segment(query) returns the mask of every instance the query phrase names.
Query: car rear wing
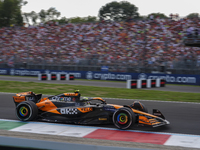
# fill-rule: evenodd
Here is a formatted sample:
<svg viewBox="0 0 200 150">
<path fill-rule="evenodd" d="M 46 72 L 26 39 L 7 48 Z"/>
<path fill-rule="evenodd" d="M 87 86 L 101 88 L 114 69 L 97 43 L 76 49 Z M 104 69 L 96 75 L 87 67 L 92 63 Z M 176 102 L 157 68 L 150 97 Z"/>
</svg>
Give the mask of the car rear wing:
<svg viewBox="0 0 200 150">
<path fill-rule="evenodd" d="M 14 95 L 13 98 L 15 105 L 17 105 L 22 102 L 25 101 L 34 101 L 32 102 L 36 103 L 41 99 L 42 95 L 43 94 L 36 94 L 31 91 L 27 92 L 17 93 L 15 97 Z"/>
</svg>

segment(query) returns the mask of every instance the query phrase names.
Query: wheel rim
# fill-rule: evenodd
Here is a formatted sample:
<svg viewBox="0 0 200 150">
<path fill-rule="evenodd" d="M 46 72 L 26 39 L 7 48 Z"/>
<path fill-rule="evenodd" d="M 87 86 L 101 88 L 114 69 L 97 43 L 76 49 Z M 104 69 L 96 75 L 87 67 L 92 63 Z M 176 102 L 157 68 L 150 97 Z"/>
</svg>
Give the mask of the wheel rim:
<svg viewBox="0 0 200 150">
<path fill-rule="evenodd" d="M 20 107 L 19 112 L 19 113 L 22 117 L 26 117 L 28 115 L 29 111 L 27 107 L 23 106 L 24 107 Z"/>
<path fill-rule="evenodd" d="M 128 121 L 128 116 L 124 113 L 119 113 L 117 117 L 117 120 L 119 124 L 123 124 L 122 125 L 127 123 Z"/>
<path fill-rule="evenodd" d="M 134 113 L 132 113 L 130 112 L 132 111 L 127 108 L 120 108 L 122 109 L 118 109 L 113 115 L 113 122 L 116 127 L 120 129 L 125 129 L 129 128 L 132 124 L 133 122 L 134 124 L 133 119 Z"/>
<path fill-rule="evenodd" d="M 17 116 L 20 120 L 24 121 L 28 120 L 31 116 L 32 114 L 30 106 L 26 105 L 27 104 L 23 104 L 17 108 Z"/>
</svg>

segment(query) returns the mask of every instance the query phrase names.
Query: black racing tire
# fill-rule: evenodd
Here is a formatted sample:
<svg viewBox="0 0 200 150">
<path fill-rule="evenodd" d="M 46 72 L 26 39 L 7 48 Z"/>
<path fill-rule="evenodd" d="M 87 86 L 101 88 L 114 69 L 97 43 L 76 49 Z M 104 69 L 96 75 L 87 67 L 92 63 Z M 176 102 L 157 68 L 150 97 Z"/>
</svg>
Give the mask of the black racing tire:
<svg viewBox="0 0 200 150">
<path fill-rule="evenodd" d="M 25 101 L 20 103 L 19 103 L 16 108 L 16 115 L 19 120 L 24 121 L 31 121 L 35 119 L 36 119 L 36 118 L 38 114 L 38 109 L 37 105 L 33 102 L 31 101 Z"/>
<path fill-rule="evenodd" d="M 130 108 L 124 107 L 122 108 L 120 108 L 114 112 L 113 117 L 113 123 L 117 128 L 125 130 L 126 129 L 127 129 L 133 125 L 134 125 L 136 118 L 134 113 Z"/>
</svg>

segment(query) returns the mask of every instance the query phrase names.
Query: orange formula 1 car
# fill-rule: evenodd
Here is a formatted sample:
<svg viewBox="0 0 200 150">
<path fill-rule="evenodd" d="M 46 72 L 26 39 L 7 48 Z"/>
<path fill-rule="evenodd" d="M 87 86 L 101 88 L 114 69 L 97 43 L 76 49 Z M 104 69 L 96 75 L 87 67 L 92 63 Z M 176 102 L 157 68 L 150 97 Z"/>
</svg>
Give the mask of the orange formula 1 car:
<svg viewBox="0 0 200 150">
<path fill-rule="evenodd" d="M 160 111 L 156 109 L 153 109 L 153 114 L 149 114 L 147 109 L 141 102 L 137 101 L 134 102 L 130 105 L 124 105 L 124 106 L 112 104 L 107 104 L 106 101 L 98 97 L 89 99 L 87 98 L 83 98 L 81 99 L 79 91 L 75 91 L 74 93 L 65 93 L 53 96 L 42 98 L 42 94 L 36 94 L 32 92 L 26 92 L 15 94 L 17 95 L 12 97 L 16 106 L 16 115 L 20 121 L 24 121 L 39 120 L 53 122 L 59 122 L 91 125 L 98 124 L 107 124 L 111 123 L 115 125 L 118 129 L 127 129 L 135 124 L 139 124 L 148 125 L 155 127 L 170 124 L 164 117 Z"/>
</svg>

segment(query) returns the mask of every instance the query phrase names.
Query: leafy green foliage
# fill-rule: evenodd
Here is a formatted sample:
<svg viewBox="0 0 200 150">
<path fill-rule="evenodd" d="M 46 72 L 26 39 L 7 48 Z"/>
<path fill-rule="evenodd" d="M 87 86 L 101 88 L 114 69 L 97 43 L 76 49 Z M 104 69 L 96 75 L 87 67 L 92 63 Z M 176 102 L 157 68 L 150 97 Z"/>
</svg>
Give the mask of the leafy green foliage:
<svg viewBox="0 0 200 150">
<path fill-rule="evenodd" d="M 199 13 L 192 13 L 186 16 L 188 17 L 186 18 L 191 19 L 196 19 L 194 18 L 198 19 L 199 17 Z"/>
<path fill-rule="evenodd" d="M 0 27 L 6 27 L 14 25 L 21 25 L 23 24 L 23 20 L 21 12 L 21 7 L 27 3 L 26 1 L 20 0 L 3 0 L 5 1 L 0 1 Z"/>
<path fill-rule="evenodd" d="M 97 20 L 97 18 L 93 16 L 89 16 L 87 17 L 77 17 L 71 18 L 69 19 L 71 23 L 81 23 L 92 22 L 96 22 Z"/>
<path fill-rule="evenodd" d="M 131 18 L 132 19 L 137 18 L 139 17 L 138 8 L 134 5 L 126 1 L 123 1 L 119 2 L 114 1 L 110 3 L 109 3 L 104 6 L 101 7 L 99 11 L 99 18 L 103 19 L 104 20 L 122 21 L 123 21 L 127 20 Z"/>
<path fill-rule="evenodd" d="M 161 13 L 152 13 L 147 16 L 149 19 L 151 15 L 152 16 L 155 18 L 159 17 L 160 18 L 167 19 L 168 18 L 165 14 Z"/>
</svg>

